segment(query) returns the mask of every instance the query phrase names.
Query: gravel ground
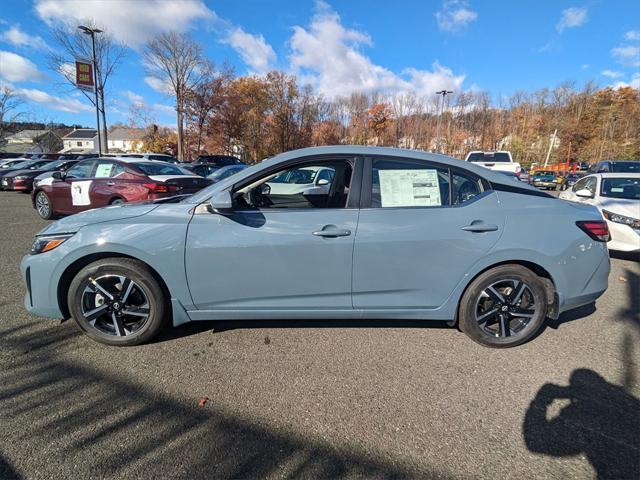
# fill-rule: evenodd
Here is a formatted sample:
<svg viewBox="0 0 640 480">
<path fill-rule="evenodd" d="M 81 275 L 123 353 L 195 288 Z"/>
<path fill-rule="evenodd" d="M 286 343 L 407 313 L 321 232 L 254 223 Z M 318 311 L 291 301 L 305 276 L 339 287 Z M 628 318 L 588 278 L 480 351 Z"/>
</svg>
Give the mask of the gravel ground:
<svg viewBox="0 0 640 480">
<path fill-rule="evenodd" d="M 638 370 L 640 347 L 640 265 L 628 258 L 613 258 L 609 289 L 594 307 L 586 307 L 550 322 L 539 336 L 524 346 L 507 350 L 493 350 L 477 346 L 456 330 L 439 323 L 362 321 L 358 322 L 201 322 L 168 331 L 154 344 L 125 349 L 102 346 L 81 335 L 72 320 L 64 323 L 31 317 L 22 309 L 23 287 L 17 267 L 33 236 L 46 223 L 37 219 L 26 194 L 0 193 L 0 369 L 0 478 L 103 478 L 408 477 L 435 478 L 640 478 L 640 393 Z"/>
</svg>

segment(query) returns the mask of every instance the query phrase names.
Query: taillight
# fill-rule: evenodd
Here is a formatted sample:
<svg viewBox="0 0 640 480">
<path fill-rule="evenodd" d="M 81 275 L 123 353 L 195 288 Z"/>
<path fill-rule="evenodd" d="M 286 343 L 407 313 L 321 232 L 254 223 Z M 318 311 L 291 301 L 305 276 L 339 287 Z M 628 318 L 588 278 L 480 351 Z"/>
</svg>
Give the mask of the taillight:
<svg viewBox="0 0 640 480">
<path fill-rule="evenodd" d="M 611 238 L 608 227 L 607 223 L 604 221 L 577 221 L 576 224 L 579 228 L 585 232 L 588 236 L 594 240 L 602 242 L 607 242 L 611 240 Z"/>
<path fill-rule="evenodd" d="M 167 193 L 174 192 L 178 191 L 178 187 L 175 185 L 169 185 L 161 183 L 144 183 L 143 186 L 149 190 L 154 193 Z"/>
</svg>

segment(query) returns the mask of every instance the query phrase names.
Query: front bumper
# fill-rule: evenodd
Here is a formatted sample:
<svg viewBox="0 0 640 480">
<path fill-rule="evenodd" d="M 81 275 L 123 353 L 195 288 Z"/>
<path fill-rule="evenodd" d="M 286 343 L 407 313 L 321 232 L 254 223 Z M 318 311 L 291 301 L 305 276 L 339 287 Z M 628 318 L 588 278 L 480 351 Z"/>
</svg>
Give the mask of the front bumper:
<svg viewBox="0 0 640 480">
<path fill-rule="evenodd" d="M 48 253 L 55 254 L 55 251 L 37 255 L 27 255 L 23 257 L 20 266 L 22 277 L 25 284 L 26 290 L 24 301 L 25 308 L 30 314 L 38 316 L 59 319 L 65 318 L 60 308 L 57 294 L 58 276 L 54 268 L 59 262 L 52 260 Z"/>
<path fill-rule="evenodd" d="M 556 187 L 557 183 L 553 181 L 548 182 L 546 181 L 534 181 L 533 184 L 535 187 L 554 188 Z"/>
<path fill-rule="evenodd" d="M 637 251 L 640 250 L 640 229 L 635 229 L 628 225 L 612 222 L 606 219 L 611 236 L 611 241 L 607 243 L 609 250 L 627 252 Z"/>
<path fill-rule="evenodd" d="M 5 190 L 12 190 L 13 188 L 13 183 L 12 179 L 6 178 L 2 178 L 2 180 L 0 180 L 0 189 Z"/>
</svg>

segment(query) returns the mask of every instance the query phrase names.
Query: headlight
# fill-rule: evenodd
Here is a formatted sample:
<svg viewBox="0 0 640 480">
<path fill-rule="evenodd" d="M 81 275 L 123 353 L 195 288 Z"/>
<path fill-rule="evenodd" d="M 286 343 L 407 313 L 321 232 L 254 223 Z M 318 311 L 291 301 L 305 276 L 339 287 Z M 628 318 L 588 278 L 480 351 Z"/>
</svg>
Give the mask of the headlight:
<svg viewBox="0 0 640 480">
<path fill-rule="evenodd" d="M 612 222 L 617 223 L 624 224 L 632 227 L 633 228 L 640 228 L 640 219 L 637 219 L 630 217 L 625 216 L 618 214 L 605 210 L 602 211 L 604 218 Z"/>
<path fill-rule="evenodd" d="M 38 236 L 35 238 L 31 248 L 31 253 L 32 255 L 43 253 L 54 249 L 63 243 L 69 238 L 73 236 L 73 234 L 59 234 L 57 235 L 48 235 Z"/>
</svg>

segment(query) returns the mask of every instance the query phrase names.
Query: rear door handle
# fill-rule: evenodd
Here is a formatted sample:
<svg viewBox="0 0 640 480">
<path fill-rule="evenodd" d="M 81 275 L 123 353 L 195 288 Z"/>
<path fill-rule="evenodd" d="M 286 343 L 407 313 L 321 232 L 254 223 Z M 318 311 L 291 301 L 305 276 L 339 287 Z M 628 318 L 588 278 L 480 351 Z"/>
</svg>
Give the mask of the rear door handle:
<svg viewBox="0 0 640 480">
<path fill-rule="evenodd" d="M 333 238 L 347 236 L 351 235 L 351 231 L 348 229 L 341 229 L 333 225 L 326 225 L 320 230 L 312 232 L 313 235 L 323 237 L 329 238 Z"/>
<path fill-rule="evenodd" d="M 466 231 L 479 233 L 486 232 L 497 231 L 499 227 L 493 224 L 488 224 L 481 221 L 474 221 L 469 225 L 460 228 Z"/>
</svg>

